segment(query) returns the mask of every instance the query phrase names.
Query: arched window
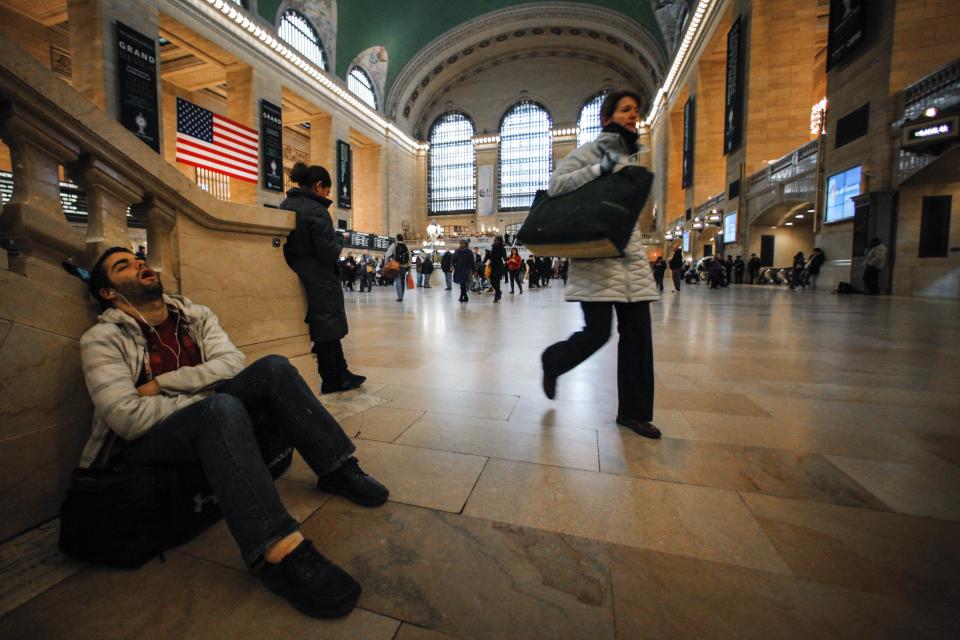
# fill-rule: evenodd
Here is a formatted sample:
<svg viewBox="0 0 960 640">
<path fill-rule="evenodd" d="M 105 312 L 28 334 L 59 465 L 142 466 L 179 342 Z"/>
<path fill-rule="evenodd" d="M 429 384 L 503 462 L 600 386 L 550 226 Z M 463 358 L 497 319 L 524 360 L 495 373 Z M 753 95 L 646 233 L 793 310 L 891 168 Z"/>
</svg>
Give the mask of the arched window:
<svg viewBox="0 0 960 640">
<path fill-rule="evenodd" d="M 499 165 L 499 210 L 528 209 L 537 190 L 547 189 L 552 165 L 552 140 L 551 136 L 552 120 L 547 111 L 536 103 L 525 100 L 511 107 L 502 119 L 500 130 Z"/>
<path fill-rule="evenodd" d="M 430 129 L 428 165 L 428 196 L 430 213 L 472 212 L 476 210 L 476 154 L 472 140 L 475 130 L 473 122 L 462 112 L 449 112 L 437 118 Z"/>
<path fill-rule="evenodd" d="M 578 120 L 578 124 L 577 147 L 581 146 L 586 143 L 591 142 L 597 137 L 601 130 L 600 117 L 600 109 L 604 98 L 608 95 L 608 91 L 604 91 L 599 93 L 583 105 Z"/>
<path fill-rule="evenodd" d="M 278 33 L 280 37 L 314 64 L 322 69 L 327 70 L 326 56 L 319 36 L 306 17 L 294 10 L 288 10 L 282 16 Z"/>
<path fill-rule="evenodd" d="M 378 109 L 377 104 L 376 95 L 373 87 L 373 83 L 368 74 L 359 67 L 353 67 L 350 71 L 347 79 L 348 85 L 348 89 L 364 102 L 374 109 Z"/>
</svg>

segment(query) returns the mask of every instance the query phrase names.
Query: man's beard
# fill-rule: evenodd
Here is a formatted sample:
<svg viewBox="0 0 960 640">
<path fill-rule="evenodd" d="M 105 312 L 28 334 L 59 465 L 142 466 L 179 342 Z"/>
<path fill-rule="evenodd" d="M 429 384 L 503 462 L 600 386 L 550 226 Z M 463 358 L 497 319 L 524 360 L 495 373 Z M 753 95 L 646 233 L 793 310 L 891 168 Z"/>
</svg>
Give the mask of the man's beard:
<svg viewBox="0 0 960 640">
<path fill-rule="evenodd" d="M 135 307 L 162 299 L 163 293 L 163 285 L 158 274 L 157 279 L 155 283 L 132 282 L 126 282 L 113 287 L 129 304 Z"/>
</svg>

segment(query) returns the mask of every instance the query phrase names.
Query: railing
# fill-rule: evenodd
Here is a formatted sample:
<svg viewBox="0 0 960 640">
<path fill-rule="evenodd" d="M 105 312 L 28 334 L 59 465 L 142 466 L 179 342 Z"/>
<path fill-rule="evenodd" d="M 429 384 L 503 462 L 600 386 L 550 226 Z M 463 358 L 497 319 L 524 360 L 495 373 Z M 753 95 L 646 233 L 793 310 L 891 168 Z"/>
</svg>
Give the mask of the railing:
<svg viewBox="0 0 960 640">
<path fill-rule="evenodd" d="M 926 109 L 933 107 L 942 111 L 953 108 L 960 102 L 960 58 L 907 87 L 904 91 L 904 112 L 902 118 L 894 124 L 896 130 L 907 121 L 921 117 Z M 913 153 L 900 149 L 898 161 L 898 182 L 903 181 L 932 162 L 936 157 L 932 155 Z"/>
<path fill-rule="evenodd" d="M 748 191 L 755 191 L 795 180 L 799 177 L 814 171 L 816 167 L 816 158 L 819 141 L 813 140 L 801 146 L 771 163 L 765 168 L 749 176 L 747 180 L 748 186 Z"/>
<path fill-rule="evenodd" d="M 699 205 L 695 209 L 695 213 L 700 214 L 714 208 L 719 204 L 725 201 L 727 198 L 726 192 L 722 192 L 711 197 Z"/>
</svg>

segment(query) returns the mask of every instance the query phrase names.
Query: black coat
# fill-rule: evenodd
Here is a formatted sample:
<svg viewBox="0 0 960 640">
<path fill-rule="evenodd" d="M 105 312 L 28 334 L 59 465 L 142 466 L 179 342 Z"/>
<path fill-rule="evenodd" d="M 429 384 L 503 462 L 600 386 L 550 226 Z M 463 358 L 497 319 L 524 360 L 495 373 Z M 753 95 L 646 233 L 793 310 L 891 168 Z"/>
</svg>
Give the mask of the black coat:
<svg viewBox="0 0 960 640">
<path fill-rule="evenodd" d="M 348 327 L 345 310 L 343 290 L 336 272 L 337 263 L 343 247 L 342 241 L 336 234 L 327 208 L 332 201 L 298 189 L 290 189 L 279 208 L 296 212 L 296 226 L 289 236 L 283 249 L 286 262 L 297 274 L 305 288 L 308 308 L 305 321 L 309 326 L 311 341 L 324 342 L 340 339 L 347 335 Z"/>
<path fill-rule="evenodd" d="M 448 251 L 444 253 L 441 259 L 441 270 L 445 273 L 450 272 L 453 268 L 453 261 L 454 253 Z"/>
<path fill-rule="evenodd" d="M 679 269 L 683 267 L 683 259 L 681 251 L 678 248 L 673 254 L 669 262 L 669 267 L 672 269 Z"/>
<path fill-rule="evenodd" d="M 492 247 L 490 255 L 491 277 L 503 277 L 507 256 L 505 248 L 503 245 L 496 244 Z"/>
<path fill-rule="evenodd" d="M 421 272 L 426 275 L 430 275 L 434 270 L 434 265 L 431 257 L 427 257 L 422 260 Z"/>
<path fill-rule="evenodd" d="M 820 271 L 821 266 L 825 261 L 825 256 L 822 252 L 820 253 L 814 253 L 807 267 L 808 271 L 810 275 L 818 275 Z"/>
<path fill-rule="evenodd" d="M 472 276 L 475 269 L 476 261 L 473 252 L 465 248 L 458 248 L 453 256 L 453 278 L 455 283 L 460 284 L 470 284 L 472 281 Z"/>
</svg>

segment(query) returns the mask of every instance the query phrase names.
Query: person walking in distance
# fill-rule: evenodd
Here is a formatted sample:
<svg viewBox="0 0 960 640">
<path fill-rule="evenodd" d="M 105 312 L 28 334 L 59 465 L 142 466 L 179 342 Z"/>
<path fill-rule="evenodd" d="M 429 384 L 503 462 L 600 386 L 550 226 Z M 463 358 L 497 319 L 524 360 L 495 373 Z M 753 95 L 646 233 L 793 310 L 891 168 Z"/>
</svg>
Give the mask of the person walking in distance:
<svg viewBox="0 0 960 640">
<path fill-rule="evenodd" d="M 505 268 L 505 264 L 507 256 L 502 236 L 496 236 L 487 259 L 491 269 L 490 282 L 495 294 L 493 301 L 495 303 L 499 303 L 502 296 L 501 286 Z"/>
<path fill-rule="evenodd" d="M 507 261 L 507 267 L 509 274 L 511 287 L 510 294 L 515 294 L 515 288 L 519 288 L 519 293 L 523 294 L 522 279 L 522 274 L 523 260 L 519 253 L 518 249 L 512 247 L 510 256 Z"/>
<path fill-rule="evenodd" d="M 747 267 L 749 280 L 748 284 L 753 285 L 759 280 L 759 276 L 761 264 L 760 258 L 755 254 L 751 254 L 750 258 L 747 264 Z"/>
<path fill-rule="evenodd" d="M 360 386 L 367 378 L 349 372 L 340 340 L 347 335 L 348 327 L 343 290 L 336 272 L 339 256 L 343 249 L 342 240 L 336 235 L 328 208 L 332 202 L 328 199 L 332 182 L 329 174 L 325 167 L 297 162 L 291 172 L 291 180 L 300 186 L 288 191 L 279 208 L 296 212 L 296 224 L 283 248 L 285 260 L 301 281 L 307 294 L 307 323 L 322 382 L 320 393 L 330 393 L 344 391 Z"/>
<path fill-rule="evenodd" d="M 662 256 L 658 256 L 653 266 L 653 273 L 656 285 L 660 293 L 663 293 L 664 289 L 664 280 L 667 264 Z"/>
<path fill-rule="evenodd" d="M 431 288 L 431 280 L 434 269 L 433 258 L 432 253 L 424 253 L 422 257 L 422 262 L 421 269 L 424 288 Z"/>
<path fill-rule="evenodd" d="M 543 391 L 548 398 L 555 398 L 558 377 L 577 366 L 602 347 L 609 338 L 613 316 L 616 311 L 619 336 L 617 363 L 618 409 L 616 422 L 642 436 L 655 439 L 661 436 L 660 430 L 652 423 L 654 403 L 654 362 L 650 302 L 660 298 L 638 226 L 631 234 L 622 257 L 571 261 L 569 280 L 564 292 L 566 300 L 580 302 L 585 326 L 566 340 L 550 345 L 541 355 Z M 611 174 L 619 167 L 634 163 L 639 150 L 637 127 L 641 98 L 633 91 L 613 91 L 605 98 L 600 109 L 601 132 L 595 140 L 576 149 L 559 163 L 549 182 L 548 193 L 553 197 L 568 193 L 601 176 Z"/>
<path fill-rule="evenodd" d="M 445 290 L 451 290 L 452 286 L 453 256 L 453 252 L 447 250 L 443 255 L 441 259 L 441 270 L 445 279 Z"/>
<path fill-rule="evenodd" d="M 468 244 L 466 240 L 460 240 L 459 247 L 453 256 L 452 262 L 453 266 L 453 280 L 460 288 L 459 302 L 464 303 L 469 301 L 467 292 L 471 284 L 476 267 L 475 256 L 468 248 Z"/>
<path fill-rule="evenodd" d="M 384 259 L 384 263 L 389 264 L 393 259 L 398 263 L 399 267 L 398 273 L 394 276 L 394 284 L 397 296 L 396 301 L 401 302 L 403 301 L 406 288 L 406 281 L 410 268 L 410 252 L 405 242 L 402 234 L 397 234 L 395 243 L 391 244 L 386 253 Z"/>
<path fill-rule="evenodd" d="M 728 255 L 724 264 L 725 272 L 726 284 L 727 286 L 733 283 L 733 272 L 735 264 L 732 255 Z"/>
<path fill-rule="evenodd" d="M 530 289 L 538 288 L 537 265 L 536 257 L 531 253 L 526 262 L 528 275 L 528 285 Z"/>
<path fill-rule="evenodd" d="M 735 284 L 743 284 L 743 276 L 745 268 L 745 264 L 740 255 L 739 254 L 734 262 L 734 279 Z"/>
<path fill-rule="evenodd" d="M 880 275 L 886 264 L 887 251 L 886 247 L 879 238 L 873 238 L 868 245 L 868 250 L 864 259 L 864 265 L 863 282 L 867 290 L 866 293 L 872 295 L 876 295 L 880 293 L 879 284 Z"/>
<path fill-rule="evenodd" d="M 674 289 L 673 292 L 679 294 L 680 290 L 684 264 L 681 250 L 678 246 L 674 251 L 672 256 L 669 262 L 669 266 L 671 270 Z"/>
<path fill-rule="evenodd" d="M 365 287 L 368 292 L 372 292 L 372 284 L 375 276 L 376 262 L 370 254 L 368 250 L 364 250 L 360 260 L 359 268 L 360 278 L 360 285 L 359 292 L 363 292 Z"/>
</svg>

